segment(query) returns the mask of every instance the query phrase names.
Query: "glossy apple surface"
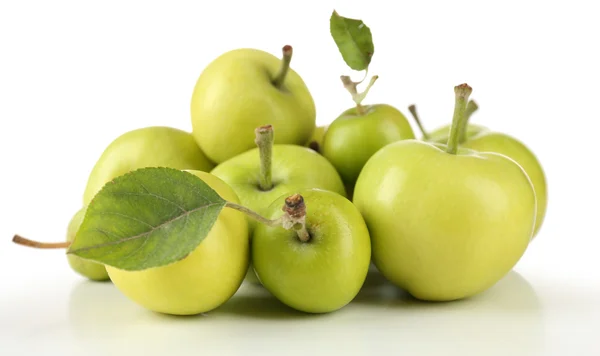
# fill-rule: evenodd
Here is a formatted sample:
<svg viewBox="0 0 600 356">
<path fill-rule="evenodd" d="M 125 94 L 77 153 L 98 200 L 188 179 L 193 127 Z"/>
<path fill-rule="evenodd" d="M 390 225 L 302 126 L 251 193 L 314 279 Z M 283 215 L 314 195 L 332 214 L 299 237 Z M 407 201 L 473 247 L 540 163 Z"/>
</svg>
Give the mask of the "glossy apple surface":
<svg viewBox="0 0 600 356">
<path fill-rule="evenodd" d="M 460 143 L 460 146 L 482 152 L 494 152 L 502 154 L 516 161 L 525 171 L 531 180 L 536 194 L 537 209 L 536 220 L 536 224 L 533 237 L 536 237 L 544 222 L 548 203 L 547 181 L 545 173 L 540 162 L 532 150 L 519 140 L 509 135 L 492 131 L 482 126 L 471 124 L 467 126 L 466 140 Z M 430 135 L 429 141 L 434 142 L 447 143 L 449 132 L 449 126 L 433 131 Z"/>
<path fill-rule="evenodd" d="M 137 169 L 147 167 L 165 167 L 177 169 L 182 169 L 209 171 L 214 167 L 214 163 L 210 162 L 198 146 L 190 133 L 175 128 L 156 126 L 133 130 L 123 134 L 110 143 L 98 160 L 90 173 L 84 195 L 84 206 L 88 205 L 97 192 L 107 183 L 116 177 Z"/>
<path fill-rule="evenodd" d="M 310 138 L 315 128 L 316 110 L 312 96 L 300 75 L 290 68 L 280 89 L 272 83 L 282 65 L 282 60 L 267 52 L 255 49 L 243 48 L 226 52 L 215 59 L 203 70 L 195 85 L 191 101 L 191 115 L 193 134 L 201 148 L 212 161 L 220 163 L 255 147 L 253 130 L 257 127 L 269 124 L 273 125 L 276 135 L 275 144 L 287 144 L 304 145 Z"/>
<path fill-rule="evenodd" d="M 370 231 L 373 251 L 373 260 L 379 271 L 388 279 L 419 299 L 433 301 L 448 301 L 472 296 L 492 286 L 510 271 L 524 253 L 531 239 L 535 224 L 536 204 L 534 189 L 528 177 L 517 163 L 505 156 L 493 153 L 481 153 L 463 148 L 458 149 L 458 154 L 450 154 L 441 148 L 418 140 L 407 140 L 391 144 L 379 151 L 367 162 L 356 183 L 354 202 L 364 217 Z"/>
<path fill-rule="evenodd" d="M 276 145 L 272 149 L 272 177 L 273 187 L 265 191 L 260 188 L 259 180 L 260 172 L 260 162 L 259 149 L 255 148 L 222 163 L 213 169 L 211 173 L 220 178 L 233 188 L 239 197 L 242 205 L 260 213 L 264 211 L 275 199 L 285 194 L 303 189 L 316 188 L 332 191 L 345 196 L 345 188 L 339 175 L 331 164 L 325 158 L 309 148 L 293 145 Z M 250 220 L 250 232 L 257 225 L 256 221 Z"/>
<path fill-rule="evenodd" d="M 323 138 L 322 153 L 335 167 L 346 184 L 352 187 L 363 166 L 372 155 L 387 144 L 401 140 L 415 138 L 414 132 L 405 116 L 398 110 L 390 105 L 382 104 L 365 106 L 365 114 L 359 114 L 356 108 L 349 109 L 344 112 L 330 124 Z"/>
</svg>

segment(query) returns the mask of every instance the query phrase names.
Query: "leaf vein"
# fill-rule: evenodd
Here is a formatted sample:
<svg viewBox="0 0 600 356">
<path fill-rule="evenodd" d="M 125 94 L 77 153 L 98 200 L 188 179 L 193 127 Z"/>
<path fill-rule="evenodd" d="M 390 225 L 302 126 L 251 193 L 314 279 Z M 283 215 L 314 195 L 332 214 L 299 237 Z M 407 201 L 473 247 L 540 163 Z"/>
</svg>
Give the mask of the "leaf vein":
<svg viewBox="0 0 600 356">
<path fill-rule="evenodd" d="M 186 217 L 195 212 L 199 211 L 203 211 L 203 216 L 208 208 L 213 206 L 224 205 L 221 201 L 217 203 L 213 203 L 196 208 L 186 211 L 182 214 L 174 218 L 168 220 L 145 232 L 132 236 L 124 238 L 117 240 L 108 241 L 97 245 L 82 247 L 74 250 L 70 252 L 80 252 L 98 248 L 106 247 L 116 245 L 125 242 L 137 239 L 151 234 L 155 231 L 160 229 L 165 226 L 183 217 Z M 107 232 L 99 229 L 94 229 L 101 233 L 104 233 L 107 237 L 111 237 Z"/>
</svg>

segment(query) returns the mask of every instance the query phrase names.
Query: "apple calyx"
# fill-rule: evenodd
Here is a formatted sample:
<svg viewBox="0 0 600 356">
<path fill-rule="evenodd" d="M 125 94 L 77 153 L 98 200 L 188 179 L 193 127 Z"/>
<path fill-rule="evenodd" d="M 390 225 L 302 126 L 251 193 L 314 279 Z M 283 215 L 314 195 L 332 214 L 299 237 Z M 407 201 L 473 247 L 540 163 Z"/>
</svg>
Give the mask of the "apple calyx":
<svg viewBox="0 0 600 356">
<path fill-rule="evenodd" d="M 450 154 L 456 154 L 458 150 L 459 141 L 462 130 L 466 123 L 466 110 L 468 99 L 472 92 L 472 88 L 468 84 L 464 83 L 454 87 L 455 97 L 455 105 L 452 123 L 449 137 L 446 152 Z"/>
<path fill-rule="evenodd" d="M 285 45 L 282 49 L 282 63 L 279 71 L 277 75 L 272 82 L 275 87 L 279 89 L 282 89 L 283 84 L 290 67 L 290 65 L 293 53 L 293 48 L 289 45 Z"/>
<path fill-rule="evenodd" d="M 299 194 L 293 194 L 285 199 L 284 205 L 282 209 L 285 213 L 282 217 L 282 225 L 286 230 L 294 229 L 297 233 L 299 240 L 303 242 L 308 242 L 310 239 L 310 235 L 307 230 L 305 221 L 306 217 L 306 206 L 303 197 Z"/>
<path fill-rule="evenodd" d="M 70 246 L 70 242 L 61 242 L 51 243 L 41 242 L 25 238 L 17 234 L 13 236 L 12 242 L 13 242 L 19 245 L 40 249 L 54 249 L 67 248 Z"/>
<path fill-rule="evenodd" d="M 255 129 L 255 142 L 259 150 L 260 162 L 260 175 L 259 188 L 263 191 L 268 191 L 273 188 L 272 179 L 272 152 L 274 140 L 273 125 L 264 125 Z"/>
<path fill-rule="evenodd" d="M 369 91 L 374 84 L 378 78 L 378 75 L 372 76 L 367 86 L 363 92 L 358 92 L 357 86 L 363 82 L 366 77 L 368 72 L 365 73 L 365 78 L 358 82 L 354 82 L 349 76 L 344 75 L 340 76 L 342 82 L 344 87 L 352 96 L 352 98 L 356 105 L 357 113 L 360 115 L 364 115 L 366 112 L 362 103 L 362 102 L 366 97 Z"/>
<path fill-rule="evenodd" d="M 430 137 L 428 133 L 424 128 L 417 112 L 416 106 L 415 104 L 411 104 L 408 108 L 409 111 L 422 134 L 423 138 L 427 141 Z"/>
</svg>

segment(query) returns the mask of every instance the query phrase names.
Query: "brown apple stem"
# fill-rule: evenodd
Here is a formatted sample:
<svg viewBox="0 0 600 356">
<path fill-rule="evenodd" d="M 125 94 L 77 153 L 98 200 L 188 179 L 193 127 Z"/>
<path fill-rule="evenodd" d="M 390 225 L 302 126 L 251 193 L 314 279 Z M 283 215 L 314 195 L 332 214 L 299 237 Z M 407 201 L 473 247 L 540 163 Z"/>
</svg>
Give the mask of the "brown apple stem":
<svg viewBox="0 0 600 356">
<path fill-rule="evenodd" d="M 352 98 L 356 105 L 356 110 L 359 115 L 363 115 L 367 112 L 362 104 L 362 102 L 366 97 L 368 93 L 378 78 L 378 75 L 372 76 L 370 81 L 364 91 L 359 93 L 357 87 L 364 79 L 359 82 L 354 82 L 349 76 L 341 75 L 340 78 L 343 84 L 345 89 L 351 94 Z"/>
<path fill-rule="evenodd" d="M 465 118 L 464 123 L 461 128 L 460 134 L 459 143 L 464 143 L 467 137 L 466 138 L 467 133 L 468 125 L 469 120 L 473 113 L 477 111 L 479 107 L 478 107 L 477 103 L 473 100 L 469 100 L 466 107 L 465 112 Z"/>
<path fill-rule="evenodd" d="M 255 129 L 255 142 L 259 149 L 260 163 L 260 179 L 259 186 L 261 190 L 268 191 L 273 188 L 272 181 L 272 152 L 274 140 L 274 135 L 272 125 L 265 125 Z"/>
<path fill-rule="evenodd" d="M 422 134 L 423 138 L 427 141 L 430 137 L 426 130 L 424 128 L 417 112 L 415 103 L 413 104 L 408 107 L 408 109 Z"/>
<path fill-rule="evenodd" d="M 289 45 L 285 45 L 282 49 L 282 63 L 279 72 L 273 81 L 273 85 L 281 90 L 282 87 L 290 67 L 290 65 L 293 53 L 293 48 Z"/>
<path fill-rule="evenodd" d="M 472 88 L 467 84 L 465 83 L 454 87 L 455 95 L 455 105 L 452 123 L 446 151 L 450 154 L 457 154 L 458 149 L 460 134 L 463 126 L 466 122 L 466 110 L 468 99 L 472 92 Z"/>
<path fill-rule="evenodd" d="M 70 246 L 70 242 L 66 242 L 46 243 L 28 239 L 19 235 L 14 235 L 12 241 L 19 245 L 40 249 L 56 249 L 67 248 Z"/>
<path fill-rule="evenodd" d="M 292 229 L 295 230 L 300 241 L 304 242 L 308 242 L 311 238 L 306 226 L 306 206 L 303 197 L 299 194 L 293 194 L 285 199 L 285 203 L 282 209 L 285 213 L 282 217 L 283 227 L 288 230 Z"/>
</svg>

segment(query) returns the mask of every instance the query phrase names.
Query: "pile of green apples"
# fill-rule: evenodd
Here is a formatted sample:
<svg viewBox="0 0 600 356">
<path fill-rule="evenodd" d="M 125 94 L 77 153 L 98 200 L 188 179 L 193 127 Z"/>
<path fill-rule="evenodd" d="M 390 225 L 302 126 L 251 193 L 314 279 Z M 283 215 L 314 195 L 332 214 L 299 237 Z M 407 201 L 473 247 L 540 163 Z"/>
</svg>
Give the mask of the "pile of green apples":
<svg viewBox="0 0 600 356">
<path fill-rule="evenodd" d="M 455 106 L 448 125 L 426 133 L 413 105 L 408 108 L 423 137 L 417 138 L 409 120 L 393 104 L 362 104 L 378 76 L 372 76 L 364 92 L 347 76 L 340 76 L 343 87 L 352 95 L 354 106 L 340 110 L 340 116 L 323 126 L 316 126 L 316 105 L 302 77 L 292 69 L 292 46 L 284 46 L 280 57 L 259 49 L 235 49 L 218 56 L 202 70 L 191 96 L 191 132 L 171 127 L 145 127 L 122 134 L 107 146 L 90 173 L 81 206 L 68 225 L 66 242 L 51 244 L 32 241 L 16 235 L 13 241 L 26 246 L 73 248 L 66 258 L 74 271 L 94 281 L 111 281 L 127 298 L 152 311 L 176 315 L 194 315 L 214 310 L 234 296 L 244 281 L 268 290 L 275 298 L 294 309 L 310 313 L 334 312 L 349 304 L 361 290 L 372 265 L 391 283 L 423 301 L 449 301 L 471 297 L 493 286 L 517 264 L 543 223 L 547 202 L 546 181 L 542 167 L 530 149 L 514 137 L 469 122 L 478 105 L 471 98 L 472 88 L 465 83 L 454 87 Z M 104 210 L 99 193 L 121 178 L 150 167 L 174 169 L 201 181 L 227 202 L 199 244 L 179 259 L 159 266 L 145 267 L 134 249 L 126 256 L 117 252 L 98 259 L 86 254 L 86 248 L 76 248 L 88 209 Z M 342 17 L 334 11 L 330 21 L 331 34 L 346 64 L 353 70 L 368 70 L 374 51 L 370 29 L 360 20 Z M 149 205 L 125 218 L 154 227 L 148 220 L 159 219 L 160 209 Z M 192 185 L 186 188 L 165 178 L 153 182 L 165 189 L 197 195 Z M 177 243 L 165 238 L 164 245 L 156 244 L 153 254 L 175 248 Z M 111 219 L 107 218 L 93 229 L 109 236 Z M 135 189 L 152 190 L 140 182 Z M 174 210 L 180 206 L 169 200 Z"/>
</svg>

